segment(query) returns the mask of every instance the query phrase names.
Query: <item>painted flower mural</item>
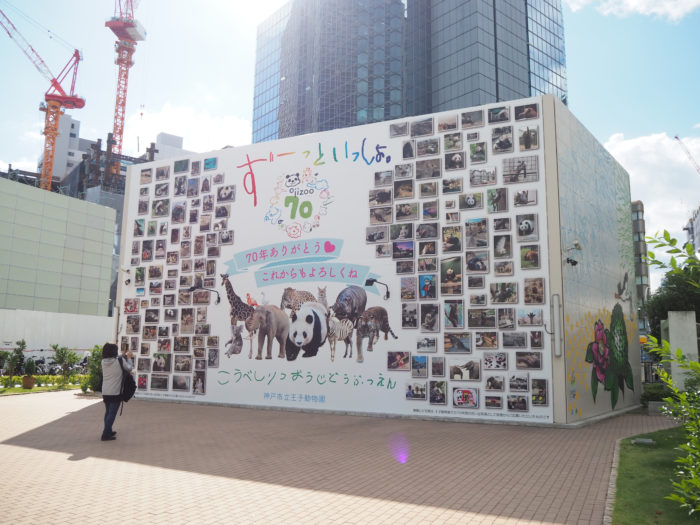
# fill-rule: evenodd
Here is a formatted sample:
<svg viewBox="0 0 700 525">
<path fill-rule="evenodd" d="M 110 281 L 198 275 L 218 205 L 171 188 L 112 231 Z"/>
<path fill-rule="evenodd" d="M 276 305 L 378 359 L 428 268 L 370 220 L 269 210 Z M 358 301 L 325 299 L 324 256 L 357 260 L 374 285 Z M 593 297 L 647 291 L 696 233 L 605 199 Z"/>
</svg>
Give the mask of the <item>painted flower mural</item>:
<svg viewBox="0 0 700 525">
<path fill-rule="evenodd" d="M 598 383 L 603 383 L 605 391 L 610 391 L 612 408 L 614 409 L 618 401 L 620 392 L 624 393 L 625 384 L 630 390 L 634 390 L 634 384 L 632 371 L 628 356 L 628 340 L 624 316 L 621 305 L 617 303 L 613 309 L 609 328 L 605 328 L 603 323 L 599 319 L 594 326 L 594 341 L 588 344 L 585 361 L 593 364 L 593 372 L 591 376 L 591 390 L 595 402 L 598 390 Z"/>
<path fill-rule="evenodd" d="M 591 343 L 589 346 L 593 353 L 593 360 L 594 370 L 598 381 L 604 383 L 605 381 L 605 375 L 610 363 L 610 352 L 607 343 L 607 336 L 605 332 L 605 328 L 602 321 L 598 320 L 594 325 L 595 342 Z"/>
</svg>

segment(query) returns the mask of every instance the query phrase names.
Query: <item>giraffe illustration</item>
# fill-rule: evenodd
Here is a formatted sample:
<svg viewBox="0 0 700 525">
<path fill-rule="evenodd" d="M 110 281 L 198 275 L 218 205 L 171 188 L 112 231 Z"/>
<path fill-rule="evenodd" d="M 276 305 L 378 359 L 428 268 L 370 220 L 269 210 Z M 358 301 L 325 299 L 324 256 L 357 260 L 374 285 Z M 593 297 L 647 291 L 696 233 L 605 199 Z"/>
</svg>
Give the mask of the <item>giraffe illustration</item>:
<svg viewBox="0 0 700 525">
<path fill-rule="evenodd" d="M 241 321 L 246 321 L 253 313 L 255 309 L 242 300 L 235 292 L 229 279 L 228 274 L 221 274 L 222 283 L 226 290 L 227 296 L 230 306 L 230 318 L 232 334 L 232 339 L 226 343 L 226 346 L 232 345 L 236 339 L 235 329 L 238 322 Z M 251 350 L 252 348 L 252 336 L 251 338 Z M 240 352 L 240 348 L 237 352 L 232 352 L 235 353 Z"/>
<path fill-rule="evenodd" d="M 248 304 L 237 295 L 234 290 L 227 274 L 221 274 L 222 282 L 226 290 L 228 300 L 230 304 L 230 312 L 231 326 L 235 325 L 240 321 L 244 321 L 254 313 L 254 307 Z"/>
</svg>

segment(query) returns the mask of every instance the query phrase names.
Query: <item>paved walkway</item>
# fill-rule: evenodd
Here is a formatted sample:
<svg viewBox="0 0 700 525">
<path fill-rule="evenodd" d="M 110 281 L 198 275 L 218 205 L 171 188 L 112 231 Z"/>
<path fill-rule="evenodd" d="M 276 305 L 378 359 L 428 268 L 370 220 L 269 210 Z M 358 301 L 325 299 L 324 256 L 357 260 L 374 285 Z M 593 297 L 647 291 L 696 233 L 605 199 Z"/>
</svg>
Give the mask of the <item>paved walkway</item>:
<svg viewBox="0 0 700 525">
<path fill-rule="evenodd" d="M 624 415 L 578 429 L 547 428 L 300 413 L 132 400 L 116 422 L 117 441 L 100 442 L 103 407 L 99 400 L 80 397 L 71 392 L 0 397 L 0 470 L 4 479 L 0 509 L 0 523 L 23 524 L 139 523 L 144 524 L 366 524 L 602 524 L 615 443 L 618 438 L 668 427 L 672 423 L 661 416 Z"/>
</svg>

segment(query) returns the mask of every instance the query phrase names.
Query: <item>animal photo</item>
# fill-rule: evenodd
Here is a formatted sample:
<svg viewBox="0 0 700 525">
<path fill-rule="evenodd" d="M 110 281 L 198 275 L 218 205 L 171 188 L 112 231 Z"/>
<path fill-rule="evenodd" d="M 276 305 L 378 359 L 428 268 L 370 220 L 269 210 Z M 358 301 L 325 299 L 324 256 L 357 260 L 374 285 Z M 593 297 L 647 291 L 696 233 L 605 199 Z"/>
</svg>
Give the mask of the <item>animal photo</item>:
<svg viewBox="0 0 700 525">
<path fill-rule="evenodd" d="M 535 214 L 523 214 L 521 215 L 516 215 L 517 235 L 517 240 L 520 242 L 530 242 L 538 240 L 537 215 Z"/>
<path fill-rule="evenodd" d="M 455 381 L 476 381 L 480 380 L 480 362 L 477 360 L 465 360 L 464 358 L 454 357 L 449 357 L 447 360 L 447 368 L 449 375 L 449 379 Z"/>
</svg>

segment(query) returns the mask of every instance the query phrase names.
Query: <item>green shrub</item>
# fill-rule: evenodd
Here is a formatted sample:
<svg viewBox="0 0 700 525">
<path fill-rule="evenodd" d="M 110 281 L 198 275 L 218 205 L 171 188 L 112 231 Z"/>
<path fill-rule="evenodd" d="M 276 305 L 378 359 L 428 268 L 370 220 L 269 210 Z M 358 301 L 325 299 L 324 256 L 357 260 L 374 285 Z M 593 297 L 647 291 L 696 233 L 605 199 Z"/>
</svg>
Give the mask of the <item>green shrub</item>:
<svg viewBox="0 0 700 525">
<path fill-rule="evenodd" d="M 686 442 L 678 447 L 687 454 L 675 461 L 679 465 L 676 469 L 677 480 L 673 480 L 674 493 L 667 497 L 677 502 L 692 517 L 700 517 L 700 390 L 691 390 L 681 391 L 674 383 L 668 372 L 662 369 L 658 371 L 662 380 L 672 393 L 664 399 L 667 406 L 663 409 L 665 413 L 681 422 L 685 430 Z M 655 339 L 651 338 L 656 346 L 653 351 L 662 357 L 662 363 L 674 362 L 687 373 L 689 379 L 685 385 L 697 385 L 700 380 L 700 363 L 696 361 L 689 361 L 679 348 L 673 355 L 667 342 L 663 340 L 661 348 Z"/>
<path fill-rule="evenodd" d="M 672 394 L 671 390 L 663 383 L 648 383 L 644 385 L 644 390 L 640 398 L 641 402 L 644 406 L 648 406 L 648 402 L 651 401 L 660 402 Z"/>
<path fill-rule="evenodd" d="M 16 374 L 20 368 L 23 358 L 23 353 L 27 345 L 24 339 L 20 339 L 22 340 L 16 341 L 16 347 L 10 354 L 7 359 L 6 364 L 7 369 L 6 371 L 8 376 L 12 376 Z"/>
<path fill-rule="evenodd" d="M 22 377 L 14 375 L 11 376 L 7 375 L 9 376 L 4 376 L 2 379 L 2 384 L 4 388 L 12 388 L 16 386 L 17 385 L 21 385 L 22 381 Z"/>
<path fill-rule="evenodd" d="M 89 372 L 88 376 L 89 380 L 89 387 L 93 392 L 97 392 L 97 389 L 100 385 L 102 378 L 102 370 L 101 366 L 102 354 L 102 345 L 95 345 L 91 352 L 88 362 L 88 366 Z"/>
<path fill-rule="evenodd" d="M 9 358 L 11 353 L 11 352 L 2 350 L 4 351 L 0 351 L 0 369 L 1 369 L 5 368 L 5 364 Z"/>
</svg>

